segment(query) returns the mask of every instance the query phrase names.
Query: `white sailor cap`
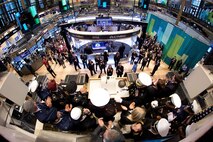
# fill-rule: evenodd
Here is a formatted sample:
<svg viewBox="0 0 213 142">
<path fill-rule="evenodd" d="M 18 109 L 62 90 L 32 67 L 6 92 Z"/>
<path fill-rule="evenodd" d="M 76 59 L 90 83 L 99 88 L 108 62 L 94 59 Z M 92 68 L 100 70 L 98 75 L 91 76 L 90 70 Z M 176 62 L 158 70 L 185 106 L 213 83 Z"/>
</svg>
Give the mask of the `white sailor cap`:
<svg viewBox="0 0 213 142">
<path fill-rule="evenodd" d="M 139 86 L 148 86 L 152 84 L 152 80 L 151 76 L 146 73 L 142 72 L 140 73 L 139 74 L 137 81 L 136 79 L 136 84 Z"/>
<path fill-rule="evenodd" d="M 39 85 L 37 80 L 32 80 L 34 81 L 31 81 L 28 87 L 30 93 L 31 91 L 32 93 L 35 92 L 38 87 L 38 85 Z"/>
<path fill-rule="evenodd" d="M 91 92 L 89 96 L 91 103 L 95 106 L 99 107 L 104 106 L 108 103 L 110 99 L 110 95 L 106 89 L 102 88 L 98 88 L 92 91 Z"/>
<path fill-rule="evenodd" d="M 158 107 L 158 101 L 156 100 L 152 101 L 151 104 L 152 108 L 154 108 Z"/>
<path fill-rule="evenodd" d="M 75 107 L 71 110 L 70 114 L 71 118 L 75 120 L 77 120 L 81 117 L 82 113 L 82 109 L 79 107 Z"/>
<path fill-rule="evenodd" d="M 193 112 L 196 114 L 202 111 L 201 107 L 200 106 L 196 100 L 194 100 L 191 107 L 192 107 Z"/>
<path fill-rule="evenodd" d="M 166 120 L 168 119 L 162 118 L 158 121 L 158 122 L 156 126 L 157 130 L 160 135 L 160 136 L 164 137 L 165 135 L 166 137 L 169 131 L 170 127 L 171 124 Z"/>
<path fill-rule="evenodd" d="M 171 99 L 171 101 L 175 107 L 176 108 L 180 108 L 182 103 L 181 104 L 181 100 L 178 94 L 174 93 L 175 94 L 170 95 Z"/>
</svg>

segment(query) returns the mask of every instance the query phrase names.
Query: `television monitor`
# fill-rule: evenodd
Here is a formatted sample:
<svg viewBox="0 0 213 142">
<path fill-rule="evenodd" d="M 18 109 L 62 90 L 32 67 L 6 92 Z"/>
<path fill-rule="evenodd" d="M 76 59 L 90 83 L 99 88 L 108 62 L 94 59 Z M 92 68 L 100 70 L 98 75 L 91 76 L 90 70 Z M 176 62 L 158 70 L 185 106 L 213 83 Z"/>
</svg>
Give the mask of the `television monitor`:
<svg viewBox="0 0 213 142">
<path fill-rule="evenodd" d="M 59 8 L 61 12 L 65 12 L 66 11 L 70 8 L 69 5 L 69 1 L 67 0 L 59 0 Z"/>
<path fill-rule="evenodd" d="M 30 6 L 29 8 L 25 10 L 21 13 L 17 12 L 16 14 L 15 12 L 15 17 L 17 24 L 20 28 L 22 32 L 22 33 L 26 33 L 27 32 L 31 29 L 33 29 L 39 25 L 40 25 L 40 20 L 35 6 Z"/>
<path fill-rule="evenodd" d="M 98 9 L 110 9 L 110 0 L 98 0 Z"/>
<path fill-rule="evenodd" d="M 111 26 L 112 24 L 112 17 L 96 17 L 96 22 L 97 26 Z"/>
<path fill-rule="evenodd" d="M 95 50 L 105 50 L 106 48 L 106 42 L 93 42 L 92 45 L 92 49 Z"/>
<path fill-rule="evenodd" d="M 37 11 L 35 6 L 30 6 L 29 8 L 29 12 L 32 17 L 34 22 L 33 23 L 33 27 L 35 25 L 39 25 L 40 23 L 40 19 L 39 19 Z"/>
<path fill-rule="evenodd" d="M 27 50 L 21 54 L 20 55 L 21 58 L 24 59 L 31 54 L 29 50 Z"/>
<path fill-rule="evenodd" d="M 157 3 L 165 5 L 167 4 L 167 0 L 157 0 Z"/>
<path fill-rule="evenodd" d="M 150 1 L 151 0 L 139 0 L 138 3 L 138 5 L 141 9 L 148 10 L 149 5 Z"/>
</svg>

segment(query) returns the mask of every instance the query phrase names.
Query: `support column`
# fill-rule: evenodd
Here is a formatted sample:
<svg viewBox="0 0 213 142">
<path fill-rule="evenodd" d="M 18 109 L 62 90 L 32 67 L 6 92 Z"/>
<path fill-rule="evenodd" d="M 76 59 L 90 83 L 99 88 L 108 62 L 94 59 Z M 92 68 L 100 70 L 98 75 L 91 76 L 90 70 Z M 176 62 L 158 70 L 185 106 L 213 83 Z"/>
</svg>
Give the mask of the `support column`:
<svg viewBox="0 0 213 142">
<path fill-rule="evenodd" d="M 182 0 L 181 6 L 179 11 L 177 19 L 175 25 L 178 25 L 179 21 L 180 22 L 182 14 L 186 1 L 187 0 Z"/>
<path fill-rule="evenodd" d="M 66 28 L 65 30 L 62 26 L 61 28 L 61 32 L 60 33 L 61 35 L 64 39 L 67 47 L 70 52 L 71 48 L 71 47 L 69 42 L 66 36 Z"/>
</svg>

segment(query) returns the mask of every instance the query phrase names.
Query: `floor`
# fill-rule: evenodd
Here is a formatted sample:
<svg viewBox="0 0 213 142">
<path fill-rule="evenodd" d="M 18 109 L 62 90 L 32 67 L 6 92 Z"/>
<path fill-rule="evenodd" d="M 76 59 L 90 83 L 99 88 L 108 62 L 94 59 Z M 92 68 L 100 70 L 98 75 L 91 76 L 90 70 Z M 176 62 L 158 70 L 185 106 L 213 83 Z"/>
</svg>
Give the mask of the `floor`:
<svg viewBox="0 0 213 142">
<path fill-rule="evenodd" d="M 57 75 L 55 79 L 57 83 L 60 83 L 61 80 L 64 80 L 66 75 L 82 73 L 86 73 L 92 78 L 98 78 L 99 73 L 100 75 L 100 71 L 98 68 L 97 74 L 96 74 L 92 76 L 90 75 L 90 71 L 87 69 L 83 69 L 83 66 L 80 62 L 81 69 L 75 72 L 74 65 L 70 65 L 69 62 L 65 61 L 66 68 L 62 68 L 64 67 L 57 65 L 59 64 L 51 63 L 50 64 L 51 66 L 54 71 Z M 169 71 L 168 67 L 169 66 L 162 61 L 160 66 L 153 77 L 151 78 L 155 79 L 160 78 L 165 78 L 165 74 Z M 131 72 L 132 66 L 128 60 L 126 59 L 124 59 L 120 61 L 121 63 L 124 67 L 124 72 Z M 45 66 L 43 65 L 41 68 L 36 71 L 37 74 L 42 75 L 48 75 L 46 76 L 50 79 L 54 79 L 53 78 L 50 73 L 46 70 Z M 151 61 L 149 67 L 145 67 L 143 72 L 150 74 L 154 66 L 154 61 Z M 27 82 L 28 81 L 30 81 L 33 77 L 33 75 L 25 75 L 27 76 L 23 76 L 22 79 Z M 109 64 L 113 65 L 114 71 L 113 75 L 117 76 L 116 75 L 115 68 L 113 59 L 109 59 L 108 64 Z M 141 64 L 138 64 L 137 73 L 142 72 L 140 69 Z M 16 72 L 12 69 L 10 70 L 16 74 Z"/>
</svg>

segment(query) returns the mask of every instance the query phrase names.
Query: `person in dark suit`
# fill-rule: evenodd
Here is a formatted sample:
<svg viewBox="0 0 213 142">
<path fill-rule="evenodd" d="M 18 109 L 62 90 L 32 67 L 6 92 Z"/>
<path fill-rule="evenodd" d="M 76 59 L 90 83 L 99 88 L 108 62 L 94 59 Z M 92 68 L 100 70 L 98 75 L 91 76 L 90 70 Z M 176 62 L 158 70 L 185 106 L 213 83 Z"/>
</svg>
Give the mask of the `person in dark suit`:
<svg viewBox="0 0 213 142">
<path fill-rule="evenodd" d="M 178 71 L 182 64 L 182 59 L 178 60 L 174 69 L 175 70 L 177 70 Z"/>
<path fill-rule="evenodd" d="M 75 126 L 73 130 L 82 131 L 93 129 L 96 129 L 94 128 L 98 126 L 96 124 L 96 120 L 93 116 L 91 112 L 88 108 L 84 108 L 81 106 L 76 106 L 78 107 L 74 107 L 71 111 L 70 115 L 73 122 L 74 122 L 74 126 Z"/>
<path fill-rule="evenodd" d="M 117 52 L 114 57 L 114 58 L 115 67 L 117 67 L 118 64 L 120 60 L 120 54 L 121 53 Z"/>
<path fill-rule="evenodd" d="M 138 56 L 136 52 L 137 51 L 133 51 L 131 57 L 130 65 L 131 64 L 133 64 L 134 63 L 137 56 Z"/>
<path fill-rule="evenodd" d="M 92 54 L 93 52 L 91 48 L 87 46 L 86 46 L 84 50 L 84 53 L 87 54 Z"/>
<path fill-rule="evenodd" d="M 113 74 L 113 69 L 111 65 L 109 65 L 107 69 L 107 76 L 112 76 Z"/>
<path fill-rule="evenodd" d="M 124 67 L 119 63 L 116 69 L 117 77 L 122 77 L 124 69 Z"/>
<path fill-rule="evenodd" d="M 145 52 L 146 53 L 144 49 L 140 49 L 138 59 L 138 61 L 139 65 L 141 61 L 145 56 Z"/>
<path fill-rule="evenodd" d="M 31 100 L 26 101 L 23 106 L 24 110 L 31 113 L 35 113 L 34 114 L 39 121 L 43 123 L 51 123 L 55 122 L 55 121 L 57 118 L 57 110 L 56 108 L 52 106 L 52 101 L 51 97 L 48 96 L 45 100 L 45 102 L 43 103 L 37 103 Z"/>
<path fill-rule="evenodd" d="M 68 103 L 65 107 L 65 109 L 58 112 L 58 119 L 55 120 L 56 127 L 61 130 L 64 131 L 73 130 L 75 127 L 75 122 L 71 119 L 70 114 L 71 109 L 72 111 L 72 105 L 68 105 Z"/>
<path fill-rule="evenodd" d="M 99 126 L 95 129 L 91 135 L 92 135 L 92 137 L 91 142 L 124 142 L 125 140 L 124 136 L 122 134 L 118 128 L 114 126 L 113 127 L 112 121 L 109 121 L 107 126 L 104 122 L 102 118 L 98 119 L 98 122 Z"/>
<path fill-rule="evenodd" d="M 108 52 L 104 51 L 103 57 L 104 55 L 104 60 L 105 64 L 107 64 L 109 56 Z"/>
<path fill-rule="evenodd" d="M 100 60 L 100 67 L 101 73 L 99 74 L 102 74 L 102 70 L 104 70 L 105 75 L 106 73 L 106 68 L 105 70 L 106 66 L 106 65 L 104 61 L 102 60 Z"/>
<path fill-rule="evenodd" d="M 152 56 L 153 52 L 151 49 L 149 52 L 148 50 L 147 57 L 147 66 L 145 67 L 149 67 L 150 61 L 152 60 L 153 54 Z"/>
<path fill-rule="evenodd" d="M 171 70 L 175 64 L 177 60 L 175 55 L 171 60 L 168 68 L 169 69 Z"/>
<path fill-rule="evenodd" d="M 75 54 L 74 56 L 74 65 L 76 72 L 77 70 L 77 66 L 80 70 L 82 68 L 80 67 L 78 58 Z"/>
<path fill-rule="evenodd" d="M 95 75 L 96 73 L 93 61 L 91 60 L 89 60 L 88 64 L 88 68 L 90 71 L 92 77 L 93 75 L 93 71 Z"/>
<path fill-rule="evenodd" d="M 160 65 L 160 60 L 157 60 L 153 69 L 151 73 L 151 76 L 153 76 L 157 70 Z"/>
<path fill-rule="evenodd" d="M 87 67 L 88 69 L 87 58 L 88 58 L 86 54 L 81 54 L 80 57 L 81 58 L 84 69 Z"/>
<path fill-rule="evenodd" d="M 146 65 L 148 61 L 146 57 L 144 57 L 142 61 L 141 68 L 139 69 L 143 71 L 145 66 L 146 66 Z"/>
<path fill-rule="evenodd" d="M 123 42 L 122 45 L 119 47 L 118 52 L 120 53 L 120 57 L 123 58 L 123 54 L 125 49 L 125 46 Z"/>
<path fill-rule="evenodd" d="M 56 77 L 56 73 L 52 70 L 51 66 L 48 64 L 46 67 L 47 71 L 55 78 Z"/>
<path fill-rule="evenodd" d="M 100 62 L 101 60 L 99 56 L 95 56 L 96 69 L 97 72 L 97 70 L 98 65 L 100 70 Z"/>
</svg>

